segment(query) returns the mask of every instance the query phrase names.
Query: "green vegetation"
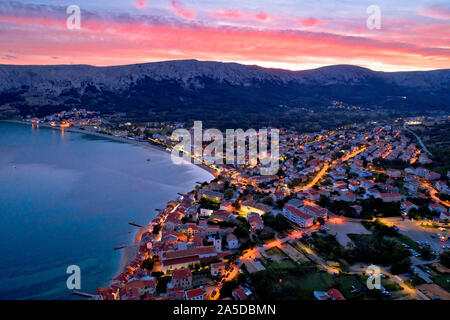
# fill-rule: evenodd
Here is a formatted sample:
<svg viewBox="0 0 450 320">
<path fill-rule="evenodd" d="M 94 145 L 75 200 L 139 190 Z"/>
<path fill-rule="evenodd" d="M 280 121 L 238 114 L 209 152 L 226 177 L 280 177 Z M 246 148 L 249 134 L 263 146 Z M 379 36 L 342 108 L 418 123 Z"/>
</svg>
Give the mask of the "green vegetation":
<svg viewBox="0 0 450 320">
<path fill-rule="evenodd" d="M 433 163 L 425 165 L 425 167 L 442 175 L 440 176 L 445 176 L 450 169 L 450 164 L 448 160 L 450 157 L 450 121 L 442 121 L 438 123 L 436 122 L 425 123 L 421 125 L 410 126 L 409 128 L 421 137 L 423 143 L 433 155 Z"/>
<path fill-rule="evenodd" d="M 291 224 L 288 219 L 286 219 L 283 215 L 279 214 L 275 216 L 269 213 L 270 214 L 265 214 L 263 217 L 264 224 L 268 226 L 281 233 L 286 232 L 287 232 L 293 229 Z"/>
<path fill-rule="evenodd" d="M 450 268 L 450 251 L 447 250 L 440 254 L 439 259 L 441 264 L 448 268 Z"/>
<path fill-rule="evenodd" d="M 250 278 L 255 286 L 255 292 L 259 299 L 274 300 L 314 300 L 313 291 L 326 291 L 332 288 L 340 290 L 347 299 L 352 299 L 361 297 L 364 293 L 365 289 L 364 285 L 356 275 L 333 275 L 326 272 L 318 272 L 317 267 L 311 263 L 306 263 L 294 268 L 288 268 L 262 271 L 257 273 L 249 274 Z"/>
<path fill-rule="evenodd" d="M 202 207 L 206 209 L 214 210 L 218 210 L 220 206 L 220 203 L 213 201 L 210 200 L 206 198 L 201 198 L 199 202 L 201 206 Z"/>
<path fill-rule="evenodd" d="M 150 271 L 153 269 L 154 263 L 154 259 L 152 258 L 148 258 L 144 260 L 141 265 L 141 268 Z"/>
<path fill-rule="evenodd" d="M 450 274 L 446 274 L 444 275 L 440 275 L 433 277 L 433 281 L 440 286 L 446 290 L 450 292 Z"/>
</svg>

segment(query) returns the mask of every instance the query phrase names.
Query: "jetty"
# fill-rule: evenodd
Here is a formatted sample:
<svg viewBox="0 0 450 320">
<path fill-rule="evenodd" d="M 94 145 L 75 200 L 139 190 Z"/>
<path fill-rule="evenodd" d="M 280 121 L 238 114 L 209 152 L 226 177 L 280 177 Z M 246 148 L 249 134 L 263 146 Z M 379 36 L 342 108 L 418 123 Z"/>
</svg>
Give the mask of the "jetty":
<svg viewBox="0 0 450 320">
<path fill-rule="evenodd" d="M 134 222 L 129 222 L 130 225 L 141 228 L 143 228 L 145 227 Z"/>
<path fill-rule="evenodd" d="M 84 297 L 92 299 L 95 299 L 96 297 L 96 295 L 91 294 L 78 291 L 73 291 L 72 293 L 75 295 Z"/>
</svg>

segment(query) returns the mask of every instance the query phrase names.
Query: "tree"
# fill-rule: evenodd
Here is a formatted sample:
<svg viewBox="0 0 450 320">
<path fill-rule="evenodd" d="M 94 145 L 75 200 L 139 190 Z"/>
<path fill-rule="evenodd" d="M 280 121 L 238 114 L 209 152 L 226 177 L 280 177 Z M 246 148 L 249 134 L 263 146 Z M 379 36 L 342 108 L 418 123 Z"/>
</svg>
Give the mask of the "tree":
<svg viewBox="0 0 450 320">
<path fill-rule="evenodd" d="M 321 226 L 325 224 L 325 221 L 322 217 L 318 217 L 317 219 L 317 223 Z"/>
<path fill-rule="evenodd" d="M 272 206 L 274 205 L 274 202 L 272 197 L 268 196 L 267 196 L 263 198 L 262 202 L 267 205 Z"/>
<path fill-rule="evenodd" d="M 441 264 L 448 268 L 450 268 L 450 251 L 443 251 L 445 252 L 441 253 L 439 257 L 440 261 Z"/>
<path fill-rule="evenodd" d="M 234 193 L 233 191 L 234 190 L 230 188 L 226 190 L 224 194 L 224 198 L 227 200 L 231 199 L 232 198 Z"/>
<path fill-rule="evenodd" d="M 152 258 L 148 258 L 144 260 L 141 265 L 141 268 L 150 271 L 153 269 L 154 263 L 154 259 Z"/>
<path fill-rule="evenodd" d="M 394 261 L 391 266 L 390 270 L 393 274 L 397 274 L 409 272 L 410 271 L 411 263 L 410 258 L 408 257 L 398 261 Z"/>
<path fill-rule="evenodd" d="M 158 234 L 161 229 L 161 225 L 157 224 L 159 225 L 155 225 L 153 228 L 153 229 L 152 233 L 154 234 Z"/>
</svg>

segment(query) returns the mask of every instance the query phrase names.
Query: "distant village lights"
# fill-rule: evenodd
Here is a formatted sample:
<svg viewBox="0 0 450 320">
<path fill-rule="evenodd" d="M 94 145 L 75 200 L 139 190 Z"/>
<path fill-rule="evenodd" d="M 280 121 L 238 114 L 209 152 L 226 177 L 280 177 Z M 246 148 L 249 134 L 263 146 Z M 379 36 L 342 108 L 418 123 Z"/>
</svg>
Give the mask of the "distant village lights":
<svg viewBox="0 0 450 320">
<path fill-rule="evenodd" d="M 260 129 L 258 133 L 255 129 L 249 129 L 245 132 L 241 129 L 226 129 L 226 164 L 233 164 L 255 166 L 260 164 L 260 171 L 262 175 L 272 175 L 277 173 L 279 169 L 279 129 L 270 129 L 269 133 L 267 129 Z M 172 133 L 171 140 L 182 140 L 172 150 L 172 161 L 177 164 L 181 164 L 185 161 L 190 162 L 193 157 L 194 163 L 199 164 L 203 162 L 210 164 L 223 164 L 224 156 L 224 140 L 222 132 L 217 129 L 208 129 L 203 132 L 202 121 L 194 121 L 193 136 L 194 143 L 192 144 L 191 132 L 186 129 L 177 129 Z M 270 153 L 268 149 L 268 134 L 270 137 Z M 203 147 L 203 142 L 212 142 L 204 148 Z M 248 156 L 246 153 L 246 147 L 248 144 Z M 235 146 L 237 146 L 237 151 L 235 152 Z M 192 145 L 193 147 L 193 156 L 192 155 Z"/>
</svg>

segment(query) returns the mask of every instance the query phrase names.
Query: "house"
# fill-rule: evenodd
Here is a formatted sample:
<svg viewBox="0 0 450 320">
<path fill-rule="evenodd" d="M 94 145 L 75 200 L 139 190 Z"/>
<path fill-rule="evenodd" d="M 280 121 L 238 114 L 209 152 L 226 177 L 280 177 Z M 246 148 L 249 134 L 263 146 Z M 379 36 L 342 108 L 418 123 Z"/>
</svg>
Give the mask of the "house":
<svg viewBox="0 0 450 320">
<path fill-rule="evenodd" d="M 260 230 L 264 229 L 264 224 L 262 219 L 260 215 L 255 213 L 251 213 L 247 215 L 248 224 L 249 222 L 250 226 L 250 230 L 253 231 Z"/>
<path fill-rule="evenodd" d="M 215 263 L 211 264 L 210 269 L 212 277 L 213 276 L 220 276 L 224 274 L 226 269 L 226 263 L 224 262 L 218 262 L 220 263 Z"/>
<path fill-rule="evenodd" d="M 450 195 L 450 190 L 446 182 L 442 181 L 437 181 L 435 184 L 436 189 L 441 193 L 445 194 Z"/>
<path fill-rule="evenodd" d="M 383 202 L 398 202 L 402 200 L 402 195 L 398 193 L 380 193 L 380 198 L 381 198 Z"/>
<path fill-rule="evenodd" d="M 329 297 L 333 300 L 346 300 L 342 293 L 337 289 L 331 288 L 333 289 L 328 290 L 327 293 Z"/>
<path fill-rule="evenodd" d="M 196 248 L 183 250 L 176 250 L 166 251 L 162 253 L 161 258 L 161 263 L 162 271 L 173 270 L 183 268 L 187 268 L 196 264 L 198 264 L 202 261 L 209 261 L 217 257 L 217 251 L 215 246 L 204 246 Z"/>
<path fill-rule="evenodd" d="M 234 214 L 228 211 L 225 211 L 221 210 L 219 211 L 215 211 L 211 214 L 209 219 L 211 220 L 222 221 L 230 222 L 231 221 L 234 219 Z"/>
<path fill-rule="evenodd" d="M 352 202 L 356 200 L 356 195 L 354 193 L 350 192 L 344 192 L 340 195 L 340 199 L 343 201 L 348 202 Z"/>
<path fill-rule="evenodd" d="M 237 288 L 232 291 L 232 295 L 235 300 L 246 300 L 247 298 L 247 296 L 244 291 L 241 288 Z"/>
<path fill-rule="evenodd" d="M 387 168 L 386 173 L 389 177 L 395 178 L 399 178 L 401 176 L 401 172 L 400 170 L 392 169 L 388 169 Z"/>
<path fill-rule="evenodd" d="M 156 288 L 156 280 L 152 277 L 148 277 L 148 279 L 134 280 L 131 281 L 125 284 L 123 290 L 124 290 L 128 293 L 126 294 L 128 297 L 137 296 L 141 296 L 148 293 L 152 294 L 155 292 Z"/>
<path fill-rule="evenodd" d="M 202 288 L 199 288 L 195 289 L 187 290 L 185 293 L 185 299 L 188 300 L 204 300 L 205 293 Z"/>
<path fill-rule="evenodd" d="M 208 190 L 199 190 L 197 194 L 197 200 L 200 201 L 200 199 L 205 198 L 208 200 L 215 202 L 221 202 L 224 198 L 224 194 L 219 192 Z"/>
<path fill-rule="evenodd" d="M 414 208 L 414 209 L 418 210 L 419 209 L 418 206 L 417 206 L 409 201 L 406 201 L 401 204 L 401 209 L 405 211 L 405 212 L 409 212 L 410 210 Z"/>
<path fill-rule="evenodd" d="M 326 220 L 328 215 L 328 210 L 319 206 L 307 205 L 304 206 L 299 208 L 297 208 L 301 211 L 316 218 L 320 217 Z"/>
<path fill-rule="evenodd" d="M 365 179 L 361 179 L 360 182 L 361 187 L 366 188 L 364 189 L 369 189 L 373 187 L 374 185 L 374 183 Z"/>
<path fill-rule="evenodd" d="M 314 222 L 314 217 L 308 214 L 303 212 L 298 208 L 289 205 L 285 205 L 283 209 L 283 216 L 284 216 L 289 220 L 297 224 L 301 227 L 306 228 L 312 226 Z"/>
<path fill-rule="evenodd" d="M 192 274 L 189 268 L 183 268 L 181 269 L 173 270 L 172 273 L 172 278 L 171 283 L 173 288 L 177 288 L 190 289 L 192 286 Z"/>
<path fill-rule="evenodd" d="M 247 200 L 249 201 L 244 201 L 241 206 L 241 211 L 245 213 L 246 215 L 251 212 L 256 213 L 260 215 L 263 215 L 271 211 L 271 209 L 269 206 L 259 203 L 256 202 L 252 200 Z"/>
<path fill-rule="evenodd" d="M 447 208 L 446 208 L 443 206 L 437 203 L 430 203 L 428 207 L 430 210 L 431 211 L 435 211 L 439 213 L 443 213 L 448 212 Z"/>
<path fill-rule="evenodd" d="M 235 249 L 239 248 L 239 242 L 237 238 L 234 234 L 231 233 L 226 236 L 226 238 L 227 244 L 229 249 Z"/>
<path fill-rule="evenodd" d="M 440 217 L 441 220 L 450 220 L 450 213 L 446 212 L 441 212 Z"/>
<path fill-rule="evenodd" d="M 220 208 L 219 209 L 223 211 L 227 211 L 231 212 L 234 211 L 233 202 L 231 201 L 225 201 L 220 204 Z"/>
</svg>

